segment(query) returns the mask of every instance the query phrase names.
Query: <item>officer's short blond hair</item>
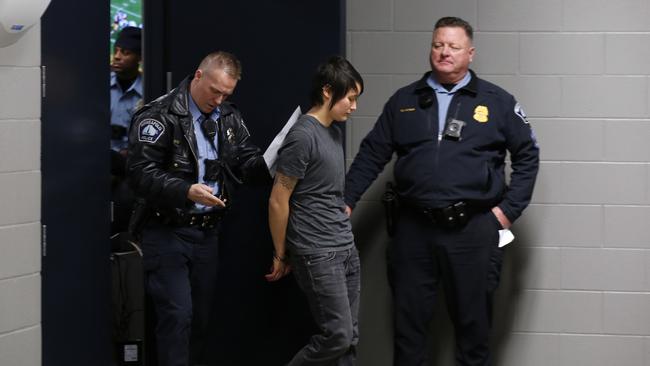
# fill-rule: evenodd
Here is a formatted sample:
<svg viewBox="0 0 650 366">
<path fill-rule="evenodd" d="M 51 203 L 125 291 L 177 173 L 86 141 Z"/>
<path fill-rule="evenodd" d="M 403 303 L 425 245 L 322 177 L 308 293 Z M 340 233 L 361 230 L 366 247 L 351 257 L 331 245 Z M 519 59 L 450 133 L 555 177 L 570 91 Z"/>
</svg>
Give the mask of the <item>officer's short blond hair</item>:
<svg viewBox="0 0 650 366">
<path fill-rule="evenodd" d="M 237 80 L 241 79 L 242 68 L 240 62 L 235 55 L 225 51 L 217 51 L 212 53 L 211 53 L 204 58 L 199 65 L 198 69 L 204 72 L 219 69 L 223 70 L 231 77 Z"/>
</svg>

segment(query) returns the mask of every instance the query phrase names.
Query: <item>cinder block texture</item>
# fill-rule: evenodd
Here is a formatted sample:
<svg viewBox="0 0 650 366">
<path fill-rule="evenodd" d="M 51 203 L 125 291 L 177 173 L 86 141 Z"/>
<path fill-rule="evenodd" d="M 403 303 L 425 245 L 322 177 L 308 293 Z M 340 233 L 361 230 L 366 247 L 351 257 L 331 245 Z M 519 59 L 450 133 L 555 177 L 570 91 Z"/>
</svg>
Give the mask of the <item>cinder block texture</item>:
<svg viewBox="0 0 650 366">
<path fill-rule="evenodd" d="M 532 204 L 526 210 L 524 214 L 514 225 L 513 230 L 517 236 L 520 227 L 525 228 L 523 234 L 526 239 L 521 241 L 516 239 L 516 245 L 550 247 L 602 247 L 603 208 L 598 205 L 562 205 Z"/>
<path fill-rule="evenodd" d="M 561 343 L 560 349 L 561 355 L 561 362 L 557 365 L 566 366 L 627 366 L 644 365 L 645 341 L 643 337 L 604 336 L 590 335 L 565 335 L 560 337 Z"/>
<path fill-rule="evenodd" d="M 352 143 L 349 151 L 350 153 L 349 157 L 354 158 L 359 150 L 360 144 L 363 139 L 370 131 L 374 126 L 376 122 L 377 118 L 375 117 L 354 117 L 352 125 L 351 138 L 358 143 Z"/>
<path fill-rule="evenodd" d="M 478 7 L 478 24 L 477 28 L 481 31 L 556 31 L 561 29 L 562 9 L 562 0 L 550 0 L 541 2 L 534 0 L 481 0 L 477 1 Z"/>
<path fill-rule="evenodd" d="M 28 172 L 24 173 L 14 173 L 0 174 L 0 187 L 6 187 L 0 191 L 0 201 L 6 209 L 0 210 L 0 226 L 5 225 L 17 224 L 34 222 L 40 220 L 41 190 L 41 177 L 39 172 Z"/>
<path fill-rule="evenodd" d="M 650 73 L 650 47 L 646 47 L 650 42 L 650 34 L 645 33 L 639 34 L 618 34 L 607 34 L 606 39 L 606 53 L 605 62 L 607 74 L 611 74 L 634 75 L 634 74 L 647 75 Z"/>
<path fill-rule="evenodd" d="M 563 332 L 572 333 L 601 333 L 603 329 L 603 305 L 602 294 L 597 292 L 555 291 L 525 291 L 520 298 L 516 308 L 515 320 L 513 330 L 523 332 L 559 333 Z"/>
<path fill-rule="evenodd" d="M 533 198 L 535 202 L 542 203 L 595 204 L 641 204 L 647 202 L 646 192 L 648 185 L 648 173 L 646 164 L 571 163 L 567 162 L 542 162 Z"/>
<path fill-rule="evenodd" d="M 0 365 L 23 366 L 41 366 L 41 284 L 40 269 L 41 263 L 40 242 L 41 184 L 40 166 L 41 158 L 41 133 L 40 129 L 41 105 L 41 26 L 36 24 L 13 45 L 0 49 Z"/>
<path fill-rule="evenodd" d="M 356 1 L 346 1 L 347 11 L 346 17 L 347 18 L 347 31 L 356 30 L 366 31 L 371 30 L 391 30 L 393 27 L 393 0 L 356 0 Z"/>
<path fill-rule="evenodd" d="M 604 52 L 604 36 L 600 34 L 567 34 L 525 33 L 520 36 L 520 60 L 522 74 L 553 75 L 559 75 L 603 74 L 605 61 L 602 56 Z M 555 55 L 562 55 L 556 58 Z"/>
<path fill-rule="evenodd" d="M 602 161 L 606 154 L 604 150 L 604 141 L 611 139 L 620 140 L 620 138 L 607 135 L 605 131 L 607 123 L 597 119 L 565 119 L 549 118 L 539 119 L 529 119 L 539 143 L 542 148 L 540 152 L 542 160 L 547 161 Z M 644 145 L 640 148 L 632 146 L 628 149 L 635 150 L 644 149 L 650 151 L 650 147 Z M 616 150 L 610 154 L 630 155 L 620 152 L 618 144 Z M 631 134 L 630 138 L 637 139 L 637 135 Z M 650 124 L 647 130 L 650 131 Z"/>
<path fill-rule="evenodd" d="M 352 219 L 355 240 L 361 254 L 362 262 L 362 285 L 360 319 L 360 332 L 365 334 L 359 345 L 360 364 L 386 366 L 392 365 L 392 356 L 387 356 L 392 348 L 392 340 L 385 334 L 392 334 L 391 296 L 386 275 L 386 248 L 390 241 L 386 232 L 384 211 L 381 203 L 374 201 L 362 201 L 355 207 Z M 385 352 L 376 352 L 377 348 Z"/>
<path fill-rule="evenodd" d="M 590 32 L 599 31 L 650 31 L 650 24 L 648 21 L 650 14 L 650 3 L 645 0 L 623 0 L 614 2 L 607 0 L 565 0 L 562 2 L 563 26 L 563 31 L 586 31 Z"/>
<path fill-rule="evenodd" d="M 357 110 L 353 114 L 354 117 L 362 116 L 367 117 L 369 116 L 374 117 L 378 116 L 381 112 L 385 103 L 394 91 L 392 87 L 392 77 L 389 75 L 363 75 L 364 87 L 364 91 L 361 97 L 359 98 Z"/>
<path fill-rule="evenodd" d="M 2 257 L 8 259 L 1 261 L 3 265 L 0 265 L 0 280 L 12 277 L 26 275 L 32 273 L 36 273 L 40 271 L 41 247 L 40 249 L 41 227 L 37 222 L 31 224 L 0 227 L 0 252 L 3 252 Z"/>
<path fill-rule="evenodd" d="M 41 134 L 39 121 L 31 120 L 27 121 L 0 121 L 0 172 L 10 172 L 36 170 L 40 169 Z"/>
<path fill-rule="evenodd" d="M 9 279 L 0 280 L 0 314 L 0 334 L 32 326 L 38 325 L 40 322 L 41 279 L 39 274 Z"/>
<path fill-rule="evenodd" d="M 460 16 L 472 24 L 476 24 L 476 0 L 458 0 L 454 1 L 436 0 L 394 0 L 395 26 L 395 30 L 402 31 L 432 31 L 437 20 L 444 16 Z"/>
<path fill-rule="evenodd" d="M 41 329 L 39 325 L 14 332 L 6 334 L 0 334 L 0 364 L 10 366 L 37 366 L 42 364 L 41 353 Z"/>
<path fill-rule="evenodd" d="M 562 110 L 562 78 L 554 76 L 497 76 L 487 75 L 485 79 L 494 83 L 505 89 L 514 96 L 520 102 L 529 118 L 543 117 L 544 118 L 561 116 Z"/>
<path fill-rule="evenodd" d="M 627 291 L 642 291 L 646 290 L 645 279 L 645 262 L 644 251 L 640 250 L 606 249 L 575 249 L 564 248 L 562 254 L 562 280 L 564 289 L 577 290 Z"/>
<path fill-rule="evenodd" d="M 648 229 L 648 223 L 650 223 L 650 207 L 646 206 L 604 206 L 604 246 L 612 248 L 637 248 L 650 249 L 650 229 Z"/>
<path fill-rule="evenodd" d="M 429 55 L 432 36 L 431 32 L 401 33 L 380 33 L 376 32 L 368 33 L 359 32 L 352 35 L 352 41 L 355 46 L 352 50 L 351 58 L 358 70 L 362 73 L 393 74 L 418 73 L 429 69 Z"/>
<path fill-rule="evenodd" d="M 648 105 L 647 82 L 646 77 L 567 77 L 562 79 L 562 116 L 571 117 L 599 117 L 622 118 L 642 118 L 647 116 Z M 611 92 L 624 90 L 624 93 Z"/>
<path fill-rule="evenodd" d="M 503 349 L 501 354 L 496 357 L 496 364 L 507 366 L 539 366 L 560 365 L 560 337 L 553 335 L 529 333 L 514 333 L 509 336 L 508 346 Z"/>
<path fill-rule="evenodd" d="M 520 288 L 533 289 L 542 289 L 557 290 L 562 288 L 561 273 L 561 248 L 533 248 L 524 246 L 520 239 L 518 237 L 506 250 L 508 255 L 513 262 L 513 266 L 517 271 L 517 284 Z M 518 229 L 514 229 L 515 235 L 518 236 Z"/>
<path fill-rule="evenodd" d="M 0 120 L 5 119 L 39 119 L 41 114 L 40 110 L 41 106 L 41 75 L 40 68 L 34 67 L 20 67 L 0 66 L 0 93 Z"/>
<path fill-rule="evenodd" d="M 604 293 L 604 314 L 603 319 L 605 332 L 611 334 L 636 335 L 645 335 L 650 334 L 650 312 L 647 310 L 650 309 L 650 294 L 610 293 Z"/>
<path fill-rule="evenodd" d="M 604 155 L 603 159 L 606 161 L 631 162 L 650 162 L 650 144 L 646 143 L 650 140 L 650 120 L 645 119 L 643 120 L 607 120 L 605 123 L 604 137 L 605 135 L 604 146 Z M 625 131 L 625 133 L 620 132 Z"/>
<path fill-rule="evenodd" d="M 496 75 L 500 74 L 511 75 L 517 74 L 519 69 L 519 56 L 518 52 L 519 41 L 519 37 L 517 33 L 490 33 L 482 32 L 476 34 L 474 42 L 476 51 L 473 63 L 473 68 L 477 73 L 487 75 Z"/>
</svg>

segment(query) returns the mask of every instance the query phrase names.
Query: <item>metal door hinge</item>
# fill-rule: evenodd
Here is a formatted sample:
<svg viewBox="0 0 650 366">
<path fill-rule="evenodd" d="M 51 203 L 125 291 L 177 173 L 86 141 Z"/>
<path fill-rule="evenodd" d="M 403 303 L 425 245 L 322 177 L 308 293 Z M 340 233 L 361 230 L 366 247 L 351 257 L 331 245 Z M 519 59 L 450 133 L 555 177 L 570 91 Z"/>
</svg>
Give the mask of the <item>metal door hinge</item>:
<svg viewBox="0 0 650 366">
<path fill-rule="evenodd" d="M 42 256 L 45 257 L 47 256 L 47 225 L 42 225 L 41 241 L 42 249 Z"/>
<path fill-rule="evenodd" d="M 46 96 L 46 67 L 47 66 L 43 65 L 41 67 L 41 86 L 42 98 L 45 98 Z"/>
</svg>

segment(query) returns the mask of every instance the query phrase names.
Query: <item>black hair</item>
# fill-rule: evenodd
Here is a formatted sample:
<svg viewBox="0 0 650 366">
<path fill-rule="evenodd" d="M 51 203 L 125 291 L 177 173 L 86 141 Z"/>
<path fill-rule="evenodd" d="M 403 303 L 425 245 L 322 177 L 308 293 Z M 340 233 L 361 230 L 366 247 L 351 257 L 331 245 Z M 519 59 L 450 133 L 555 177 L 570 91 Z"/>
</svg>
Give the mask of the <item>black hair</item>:
<svg viewBox="0 0 650 366">
<path fill-rule="evenodd" d="M 323 63 L 319 65 L 312 81 L 312 86 L 310 94 L 311 107 L 320 106 L 324 104 L 323 91 L 323 87 L 328 87 L 332 96 L 329 105 L 329 110 L 333 107 L 335 103 L 342 99 L 351 90 L 357 90 L 357 82 L 360 86 L 359 95 L 363 92 L 364 85 L 362 77 L 349 61 L 340 56 L 333 56 Z"/>
<path fill-rule="evenodd" d="M 464 29 L 469 39 L 473 41 L 473 29 L 471 25 L 466 21 L 460 18 L 456 17 L 443 17 L 438 20 L 434 26 L 434 30 L 444 27 L 459 27 Z"/>
</svg>

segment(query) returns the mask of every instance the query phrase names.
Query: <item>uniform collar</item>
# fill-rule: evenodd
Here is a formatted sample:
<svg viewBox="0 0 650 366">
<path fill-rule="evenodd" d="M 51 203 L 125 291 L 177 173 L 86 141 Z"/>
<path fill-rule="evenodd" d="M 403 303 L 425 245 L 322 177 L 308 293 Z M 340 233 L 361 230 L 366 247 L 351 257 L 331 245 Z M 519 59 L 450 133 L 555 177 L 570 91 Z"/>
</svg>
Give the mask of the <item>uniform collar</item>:
<svg viewBox="0 0 650 366">
<path fill-rule="evenodd" d="M 138 75 L 135 80 L 131 85 L 126 91 L 123 91 L 123 94 L 126 94 L 128 92 L 134 90 L 132 91 L 136 92 L 141 98 L 143 94 L 142 78 L 142 74 L 138 73 Z M 121 88 L 118 83 L 117 78 L 117 76 L 115 72 L 111 72 L 111 77 L 110 84 L 111 88 Z"/>
<path fill-rule="evenodd" d="M 191 96 L 191 94 L 188 94 L 188 109 L 192 117 L 193 121 L 198 121 L 204 114 L 198 107 Z M 211 117 L 214 121 L 218 120 L 220 115 L 221 115 L 221 108 L 219 105 L 209 116 L 210 119 Z"/>
<path fill-rule="evenodd" d="M 431 76 L 432 72 L 430 71 L 423 75 L 421 79 L 416 82 L 415 88 L 415 92 L 419 94 L 420 93 L 427 90 L 433 90 L 427 81 Z M 467 84 L 457 91 L 460 91 L 468 92 L 475 95 L 477 94 L 477 77 L 475 73 L 470 69 L 469 71 L 471 78 Z"/>
</svg>

